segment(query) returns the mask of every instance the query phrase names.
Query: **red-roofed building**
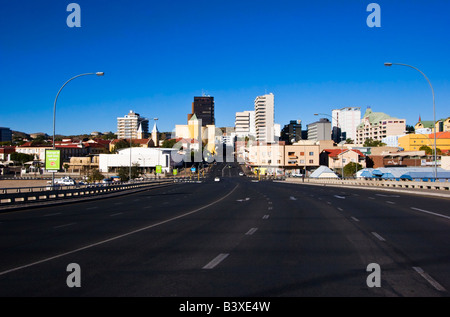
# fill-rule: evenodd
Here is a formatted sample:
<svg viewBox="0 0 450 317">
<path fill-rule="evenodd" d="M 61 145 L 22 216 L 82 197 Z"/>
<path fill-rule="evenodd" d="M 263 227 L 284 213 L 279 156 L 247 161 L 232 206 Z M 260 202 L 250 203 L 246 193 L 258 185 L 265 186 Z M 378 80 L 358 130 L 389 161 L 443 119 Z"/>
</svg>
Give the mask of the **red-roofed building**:
<svg viewBox="0 0 450 317">
<path fill-rule="evenodd" d="M 2 146 L 4 147 L 0 147 L 0 161 L 8 161 L 9 157 L 9 155 L 15 152 L 15 146 Z"/>
<path fill-rule="evenodd" d="M 324 165 L 329 167 L 331 169 L 340 169 L 346 165 L 351 162 L 358 163 L 364 168 L 366 167 L 365 159 L 365 155 L 361 151 L 353 149 L 326 149 L 321 152 L 320 157 L 320 165 Z"/>
</svg>

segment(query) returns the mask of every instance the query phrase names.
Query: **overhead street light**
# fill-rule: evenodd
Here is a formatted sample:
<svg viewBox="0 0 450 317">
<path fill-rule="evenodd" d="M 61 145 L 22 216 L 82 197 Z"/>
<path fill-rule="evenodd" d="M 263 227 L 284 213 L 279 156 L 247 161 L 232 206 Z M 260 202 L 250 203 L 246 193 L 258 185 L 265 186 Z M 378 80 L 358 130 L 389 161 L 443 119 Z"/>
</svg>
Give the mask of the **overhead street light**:
<svg viewBox="0 0 450 317">
<path fill-rule="evenodd" d="M 76 78 L 89 75 L 104 76 L 104 72 L 97 72 L 95 73 L 86 73 L 77 75 L 71 78 L 65 82 L 59 90 L 57 94 L 54 102 L 53 113 L 53 147 L 53 151 L 56 147 L 55 146 L 55 136 L 56 116 L 56 106 L 59 95 L 64 87 L 71 81 Z M 54 174 L 56 173 L 52 173 L 52 189 L 54 185 Z"/>
<path fill-rule="evenodd" d="M 407 64 L 387 62 L 383 64 L 388 67 L 395 65 L 402 66 L 404 66 L 412 68 L 419 72 L 424 76 L 428 83 L 430 87 L 432 92 L 433 102 L 433 112 L 434 132 L 434 174 L 435 182 L 437 179 L 437 154 L 436 135 L 437 131 L 436 130 L 436 121 L 435 100 L 435 95 L 433 87 L 429 79 L 428 78 L 422 71 L 415 67 Z"/>
</svg>

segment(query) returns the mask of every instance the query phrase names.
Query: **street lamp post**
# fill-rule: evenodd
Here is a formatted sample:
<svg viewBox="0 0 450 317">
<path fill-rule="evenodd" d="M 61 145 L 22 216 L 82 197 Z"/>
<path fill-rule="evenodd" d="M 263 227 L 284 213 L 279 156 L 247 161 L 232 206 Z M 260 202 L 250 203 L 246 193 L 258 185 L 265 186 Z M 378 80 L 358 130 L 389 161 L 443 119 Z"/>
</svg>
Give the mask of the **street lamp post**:
<svg viewBox="0 0 450 317">
<path fill-rule="evenodd" d="M 53 151 L 56 147 L 55 146 L 55 136 L 56 116 L 56 105 L 59 95 L 64 87 L 72 80 L 82 76 L 92 75 L 103 76 L 104 74 L 104 72 L 97 72 L 95 73 L 88 73 L 80 74 L 71 78 L 65 82 L 59 90 L 57 94 L 54 102 L 53 113 L 53 147 L 52 145 Z M 52 189 L 54 185 L 54 174 L 56 173 L 52 173 Z"/>
<path fill-rule="evenodd" d="M 341 168 L 342 178 L 344 178 L 344 173 L 343 156 L 343 142 L 342 129 L 340 125 L 339 120 L 330 115 L 322 113 L 317 113 L 313 114 L 316 116 L 321 115 L 329 116 L 330 118 L 335 119 L 339 129 L 342 131 L 340 131 L 341 137 L 340 135 L 341 141 L 341 152 L 342 156 L 341 161 Z"/>
<path fill-rule="evenodd" d="M 434 131 L 434 170 L 435 182 L 437 179 L 437 156 L 436 135 L 436 122 L 435 101 L 435 95 L 433 87 L 429 79 L 428 78 L 422 71 L 415 67 L 407 64 L 387 62 L 383 64 L 388 67 L 389 67 L 393 65 L 404 66 L 412 68 L 419 72 L 424 76 L 428 83 L 430 87 L 432 92 L 433 102 L 433 111 Z"/>
</svg>

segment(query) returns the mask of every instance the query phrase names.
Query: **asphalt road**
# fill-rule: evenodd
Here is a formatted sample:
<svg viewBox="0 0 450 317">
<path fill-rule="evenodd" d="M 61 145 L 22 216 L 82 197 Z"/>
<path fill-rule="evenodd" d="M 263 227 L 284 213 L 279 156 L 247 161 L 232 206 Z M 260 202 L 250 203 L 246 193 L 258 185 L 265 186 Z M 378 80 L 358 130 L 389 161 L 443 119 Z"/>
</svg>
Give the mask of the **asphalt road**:
<svg viewBox="0 0 450 317">
<path fill-rule="evenodd" d="M 373 190 L 352 189 L 266 181 L 257 182 L 238 176 L 239 168 L 235 164 L 224 170 L 224 164 L 212 167 L 211 176 L 221 176 L 221 182 L 214 182 L 213 177 L 202 183 L 178 183 L 171 186 L 108 199 L 24 210 L 0 215 L 0 297 L 249 297 L 448 297 L 450 288 L 450 217 L 449 200 Z M 366 269 L 373 263 L 379 265 L 380 287 L 368 287 L 367 280 L 372 271 Z M 73 278 L 74 271 L 66 269 L 71 262 L 79 265 L 79 279 Z M 80 287 L 68 287 L 68 277 L 73 281 L 80 281 Z"/>
</svg>

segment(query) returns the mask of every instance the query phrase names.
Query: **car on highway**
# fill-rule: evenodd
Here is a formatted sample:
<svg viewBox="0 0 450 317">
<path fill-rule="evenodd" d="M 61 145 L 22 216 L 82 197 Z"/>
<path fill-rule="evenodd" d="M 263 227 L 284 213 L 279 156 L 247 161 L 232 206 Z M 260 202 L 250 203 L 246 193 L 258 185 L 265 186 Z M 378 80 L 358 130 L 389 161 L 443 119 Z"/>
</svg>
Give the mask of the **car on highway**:
<svg viewBox="0 0 450 317">
<path fill-rule="evenodd" d="M 214 181 L 217 182 L 221 181 L 220 180 L 220 178 L 219 177 L 215 177 Z"/>
<path fill-rule="evenodd" d="M 240 171 L 239 176 L 244 176 L 244 174 L 245 173 L 241 172 Z"/>
<path fill-rule="evenodd" d="M 54 183 L 56 184 L 70 186 L 76 185 L 76 184 L 75 180 L 70 177 L 66 177 L 68 176 L 57 179 L 56 179 Z"/>
<path fill-rule="evenodd" d="M 111 178 L 104 178 L 102 181 L 103 184 L 111 184 L 113 183 L 113 179 Z"/>
</svg>

